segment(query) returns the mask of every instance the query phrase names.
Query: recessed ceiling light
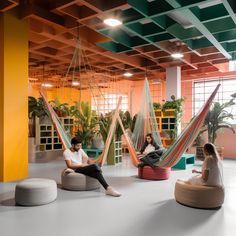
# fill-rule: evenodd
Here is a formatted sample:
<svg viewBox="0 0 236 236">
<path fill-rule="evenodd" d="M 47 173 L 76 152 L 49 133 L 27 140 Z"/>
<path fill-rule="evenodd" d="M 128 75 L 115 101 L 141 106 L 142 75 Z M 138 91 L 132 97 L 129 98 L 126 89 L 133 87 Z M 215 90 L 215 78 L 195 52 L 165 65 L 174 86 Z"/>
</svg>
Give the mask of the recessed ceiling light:
<svg viewBox="0 0 236 236">
<path fill-rule="evenodd" d="M 42 86 L 45 87 L 49 88 L 53 87 L 53 85 L 48 83 L 43 83 Z"/>
<path fill-rule="evenodd" d="M 109 19 L 105 19 L 103 22 L 107 25 L 114 27 L 115 27 L 122 24 L 122 22 L 120 20 L 112 18 L 107 18 Z"/>
<path fill-rule="evenodd" d="M 72 85 L 75 86 L 77 86 L 81 84 L 77 81 L 72 81 Z"/>
<path fill-rule="evenodd" d="M 174 53 L 170 55 L 172 56 L 172 57 L 176 59 L 182 58 L 184 55 L 180 53 Z"/>
<path fill-rule="evenodd" d="M 133 74 L 129 72 L 125 72 L 123 75 L 126 77 L 130 77 L 134 75 Z"/>
</svg>

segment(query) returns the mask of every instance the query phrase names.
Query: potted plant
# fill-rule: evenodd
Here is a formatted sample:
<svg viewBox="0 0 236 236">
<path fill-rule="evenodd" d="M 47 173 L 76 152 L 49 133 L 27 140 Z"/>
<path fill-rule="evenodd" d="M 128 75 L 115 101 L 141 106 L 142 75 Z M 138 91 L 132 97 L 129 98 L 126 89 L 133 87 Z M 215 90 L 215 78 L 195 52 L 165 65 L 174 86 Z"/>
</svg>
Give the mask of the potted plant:
<svg viewBox="0 0 236 236">
<path fill-rule="evenodd" d="M 78 129 L 76 135 L 80 137 L 82 140 L 83 147 L 85 148 L 91 145 L 92 139 L 97 131 L 96 130 L 96 129 L 98 122 L 97 120 L 95 111 L 92 111 L 91 107 L 88 102 L 81 102 L 79 110 L 75 111 L 74 115 L 75 119 L 75 124 L 76 124 Z"/>
<path fill-rule="evenodd" d="M 107 164 L 109 164 L 113 165 L 121 161 L 121 157 L 120 159 L 121 153 L 122 144 L 121 137 L 123 133 L 123 132 L 119 124 L 120 123 L 117 123 L 113 138 L 113 139 L 109 148 L 108 156 L 107 160 Z M 99 131 L 101 134 L 103 138 L 105 144 L 108 134 L 112 121 L 112 116 L 113 112 L 110 112 L 104 115 L 102 113 L 99 118 Z M 119 114 L 125 130 L 129 129 L 129 130 L 133 131 L 136 118 L 136 116 L 132 117 L 128 111 L 122 112 L 124 111 L 119 111 Z"/>
<path fill-rule="evenodd" d="M 28 153 L 29 161 L 31 162 L 35 162 L 35 137 L 36 121 L 36 117 L 40 118 L 38 119 L 43 119 L 44 117 L 48 117 L 48 114 L 46 109 L 42 98 L 38 98 L 38 99 L 32 96 L 28 96 L 28 139 Z"/>
<path fill-rule="evenodd" d="M 225 103 L 221 104 L 218 102 L 213 103 L 212 107 L 209 111 L 205 119 L 202 129 L 199 134 L 200 135 L 205 132 L 207 131 L 207 134 L 208 142 L 215 144 L 215 143 L 219 130 L 226 129 L 230 129 L 234 134 L 235 132 L 233 125 L 228 121 L 233 119 L 233 114 L 226 110 L 228 108 L 235 104 L 234 100 L 235 98 L 234 96 L 231 100 Z M 199 146 L 197 146 L 196 153 L 197 158 L 201 160 L 205 159 L 204 158 L 203 151 L 203 147 Z M 223 158 L 223 147 L 217 147 L 219 153 Z"/>
<path fill-rule="evenodd" d="M 49 102 L 50 104 L 51 105 L 58 116 L 59 117 L 65 117 L 69 116 L 70 112 L 70 109 L 68 103 L 60 103 L 59 99 L 56 98 L 56 99 Z"/>
<path fill-rule="evenodd" d="M 182 97 L 178 99 L 177 100 L 173 94 L 170 101 L 166 101 L 161 107 L 162 113 L 163 111 L 164 116 L 163 118 L 170 116 L 169 112 L 168 111 L 169 109 L 173 109 L 175 111 L 171 112 L 171 116 L 174 116 L 175 118 L 175 125 L 173 129 L 165 130 L 162 131 L 164 132 L 161 132 L 164 137 L 163 142 L 164 146 L 168 147 L 169 146 L 176 140 L 178 133 L 179 127 L 183 113 L 183 106 L 185 99 L 186 98 Z"/>
<path fill-rule="evenodd" d="M 29 125 L 28 136 L 31 137 L 35 137 L 35 121 L 36 117 L 42 119 L 47 116 L 48 116 L 47 109 L 46 111 L 45 106 L 42 98 L 38 98 L 38 99 L 32 96 L 29 96 L 28 99 L 28 113 Z"/>
</svg>

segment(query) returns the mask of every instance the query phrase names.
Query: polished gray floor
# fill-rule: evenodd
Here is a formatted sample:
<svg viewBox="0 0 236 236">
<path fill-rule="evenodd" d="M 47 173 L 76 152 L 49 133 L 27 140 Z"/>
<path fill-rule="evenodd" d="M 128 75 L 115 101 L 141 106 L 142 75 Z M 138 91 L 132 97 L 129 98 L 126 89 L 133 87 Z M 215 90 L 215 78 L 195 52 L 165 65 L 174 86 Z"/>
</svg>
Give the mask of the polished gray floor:
<svg viewBox="0 0 236 236">
<path fill-rule="evenodd" d="M 209 234 L 213 236 L 230 236 L 235 234 L 236 230 L 236 160 L 224 160 L 224 179 L 226 191 L 226 197 L 225 202 L 222 208 L 218 210 L 201 210 L 185 207 L 175 202 L 173 193 L 175 181 L 179 178 L 184 179 L 191 175 L 191 168 L 183 171 L 181 170 L 172 171 L 170 179 L 165 181 L 150 181 L 142 180 L 137 178 L 137 169 L 131 166 L 128 159 L 125 157 L 123 163 L 116 166 L 106 166 L 103 168 L 104 174 L 109 183 L 122 193 L 122 197 L 118 198 L 106 196 L 102 189 L 95 191 L 80 192 L 66 191 L 58 188 L 58 200 L 48 205 L 33 207 L 25 207 L 15 206 L 14 197 L 14 188 L 16 183 L 0 183 L 0 235 L 3 236 L 44 236 L 51 235 L 63 236 L 67 235 L 94 236 L 155 236 L 159 235 L 170 236 L 196 236 Z M 55 179 L 60 185 L 60 175 L 61 171 L 64 167 L 64 161 L 59 159 L 49 163 L 44 163 L 30 164 L 29 171 L 29 177 L 39 177 Z"/>
</svg>

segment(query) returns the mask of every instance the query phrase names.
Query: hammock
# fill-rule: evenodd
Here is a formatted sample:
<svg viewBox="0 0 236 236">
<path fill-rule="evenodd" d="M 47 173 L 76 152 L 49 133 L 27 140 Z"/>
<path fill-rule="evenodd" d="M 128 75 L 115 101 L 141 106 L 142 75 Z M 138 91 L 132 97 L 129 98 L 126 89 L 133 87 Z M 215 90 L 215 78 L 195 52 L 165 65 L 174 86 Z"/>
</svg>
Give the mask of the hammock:
<svg viewBox="0 0 236 236">
<path fill-rule="evenodd" d="M 41 89 L 40 93 L 47 108 L 51 119 L 53 123 L 60 140 L 61 140 L 62 144 L 64 149 L 69 149 L 71 146 L 71 138 L 69 134 L 67 134 L 58 117 L 56 113 L 51 106 L 47 100 L 46 96 Z M 117 120 L 117 118 L 119 115 L 119 108 L 121 103 L 122 97 L 119 97 L 119 98 L 116 109 L 112 118 L 112 122 L 109 131 L 108 136 L 106 142 L 104 146 L 104 149 L 102 153 L 96 161 L 98 163 L 100 163 L 100 165 L 103 165 L 106 159 L 110 145 L 112 138 L 112 137 L 114 133 Z"/>
<path fill-rule="evenodd" d="M 145 136 L 149 133 L 153 133 L 152 134 L 154 141 L 159 145 L 157 146 L 162 146 L 161 138 L 160 137 L 156 119 L 154 111 L 152 98 L 150 92 L 149 84 L 147 79 L 145 76 L 145 78 L 141 99 L 140 110 L 137 116 L 133 133 L 132 134 L 132 139 L 133 145 L 136 150 L 140 150 L 141 149 L 143 145 L 145 140 Z"/>
<path fill-rule="evenodd" d="M 197 136 L 201 128 L 207 114 L 210 108 L 210 106 L 220 86 L 220 84 L 219 83 L 209 98 L 199 112 L 185 128 L 171 147 L 167 149 L 165 153 L 164 152 L 160 160 L 156 165 L 156 166 L 163 167 L 172 167 L 178 162 L 182 155 L 195 139 Z M 135 150 L 131 140 L 125 131 L 120 118 L 118 116 L 118 120 L 122 128 L 124 135 L 125 140 L 126 138 L 127 145 L 132 161 L 135 166 L 137 166 L 140 161 Z"/>
</svg>

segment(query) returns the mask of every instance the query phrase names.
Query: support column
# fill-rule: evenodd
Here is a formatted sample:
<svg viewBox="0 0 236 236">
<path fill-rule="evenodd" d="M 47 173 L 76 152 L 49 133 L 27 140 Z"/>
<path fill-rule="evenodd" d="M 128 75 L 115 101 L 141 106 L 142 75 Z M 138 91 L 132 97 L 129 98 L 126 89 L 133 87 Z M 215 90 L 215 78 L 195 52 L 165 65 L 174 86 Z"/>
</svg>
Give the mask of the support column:
<svg viewBox="0 0 236 236">
<path fill-rule="evenodd" d="M 13 181 L 27 177 L 28 173 L 28 94 L 28 27 L 26 22 L 18 19 L 17 10 L 0 13 L 0 181 Z"/>
<path fill-rule="evenodd" d="M 174 95 L 176 99 L 177 99 L 181 97 L 181 68 L 179 67 L 171 67 L 166 69 L 166 100 L 171 100 L 171 96 Z"/>
<path fill-rule="evenodd" d="M 175 97 L 175 99 L 177 99 L 181 98 L 181 68 L 177 66 L 178 67 L 171 67 L 166 69 L 166 100 L 170 100 L 171 102 L 171 96 L 174 95 Z M 177 134 L 178 136 L 181 132 L 181 123 L 179 122 L 177 126 Z"/>
</svg>

